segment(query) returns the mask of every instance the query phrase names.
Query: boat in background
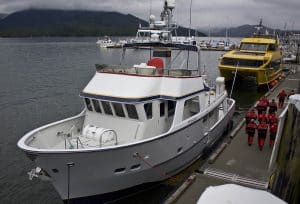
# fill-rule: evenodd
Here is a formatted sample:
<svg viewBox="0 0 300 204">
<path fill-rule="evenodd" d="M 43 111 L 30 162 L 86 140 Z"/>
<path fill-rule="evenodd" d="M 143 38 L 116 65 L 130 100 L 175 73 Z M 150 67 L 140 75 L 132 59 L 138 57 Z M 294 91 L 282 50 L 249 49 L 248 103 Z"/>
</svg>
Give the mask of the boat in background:
<svg viewBox="0 0 300 204">
<path fill-rule="evenodd" d="M 277 36 L 273 35 L 266 34 L 262 34 L 262 28 L 263 30 L 262 19 L 257 27 L 257 32 L 253 36 L 244 38 L 241 40 L 241 44 L 238 50 L 234 50 L 224 54 L 220 61 L 219 68 L 221 76 L 225 77 L 225 81 L 232 81 L 235 75 L 245 77 L 255 77 L 257 85 L 259 86 L 268 84 L 280 77 L 282 72 L 282 57 L 281 52 L 279 48 L 279 40 Z"/>
<path fill-rule="evenodd" d="M 136 37 L 130 40 L 130 43 L 144 43 L 168 41 L 176 44 L 195 45 L 197 44 L 196 40 L 194 36 L 177 36 L 177 31 L 178 27 L 176 23 L 173 19 L 173 11 L 175 8 L 175 0 L 167 0 L 169 1 L 165 1 L 163 11 L 162 11 L 160 16 L 160 20 L 156 20 L 155 16 L 151 14 L 149 18 L 149 26 L 147 27 L 143 27 L 140 25 L 138 31 L 137 29 Z M 144 47 L 138 46 L 140 47 L 135 47 L 140 49 L 144 48 L 148 48 L 149 47 Z"/>
<path fill-rule="evenodd" d="M 99 47 L 104 48 L 111 48 L 122 47 L 119 45 L 117 45 L 117 43 L 112 41 L 109 36 L 104 36 L 104 39 L 98 39 L 96 43 Z"/>
</svg>

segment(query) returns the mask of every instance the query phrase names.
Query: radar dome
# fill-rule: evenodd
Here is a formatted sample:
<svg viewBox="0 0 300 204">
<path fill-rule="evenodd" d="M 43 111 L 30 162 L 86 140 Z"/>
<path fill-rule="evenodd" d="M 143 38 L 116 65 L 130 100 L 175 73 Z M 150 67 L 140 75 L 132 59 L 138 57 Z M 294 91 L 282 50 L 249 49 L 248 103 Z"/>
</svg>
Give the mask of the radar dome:
<svg viewBox="0 0 300 204">
<path fill-rule="evenodd" d="M 155 21 L 155 17 L 152 13 L 149 18 L 151 24 L 152 23 Z"/>
</svg>

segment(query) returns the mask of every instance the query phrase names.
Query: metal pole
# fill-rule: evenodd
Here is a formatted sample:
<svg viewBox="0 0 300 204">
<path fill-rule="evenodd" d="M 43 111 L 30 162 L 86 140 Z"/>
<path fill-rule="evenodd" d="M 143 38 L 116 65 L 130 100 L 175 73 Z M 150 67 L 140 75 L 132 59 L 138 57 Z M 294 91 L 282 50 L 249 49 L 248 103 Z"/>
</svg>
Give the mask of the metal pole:
<svg viewBox="0 0 300 204">
<path fill-rule="evenodd" d="M 71 162 L 67 163 L 67 175 L 68 173 L 67 178 L 67 204 L 69 204 L 70 194 L 70 168 L 74 166 L 75 164 L 74 162 Z"/>
</svg>

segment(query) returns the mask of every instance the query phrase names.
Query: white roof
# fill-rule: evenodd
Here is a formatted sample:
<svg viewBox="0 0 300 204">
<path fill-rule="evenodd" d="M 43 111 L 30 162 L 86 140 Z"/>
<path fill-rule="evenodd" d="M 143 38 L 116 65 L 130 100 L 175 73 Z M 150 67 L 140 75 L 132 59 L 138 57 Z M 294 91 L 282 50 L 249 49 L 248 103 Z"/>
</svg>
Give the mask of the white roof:
<svg viewBox="0 0 300 204">
<path fill-rule="evenodd" d="M 295 105 L 295 106 L 298 110 L 299 112 L 300 110 L 300 94 L 294 94 L 296 95 L 292 95 L 289 97 L 289 101 L 290 103 Z"/>
<path fill-rule="evenodd" d="M 237 185 L 235 184 L 224 184 L 226 185 L 222 185 L 213 187 L 211 186 L 207 188 L 206 189 L 201 196 L 198 201 L 197 204 L 288 204 L 284 201 L 283 201 L 267 191 L 254 189 Z"/>
<path fill-rule="evenodd" d="M 101 73 L 97 72 L 92 79 L 84 89 L 81 93 L 86 94 L 100 96 L 105 96 L 115 98 L 135 99 L 156 97 L 159 96 L 165 96 L 175 98 L 185 96 L 205 89 L 204 88 L 203 81 L 201 77 L 191 77 L 187 78 L 173 77 L 151 76 L 129 75 L 123 74 Z"/>
</svg>

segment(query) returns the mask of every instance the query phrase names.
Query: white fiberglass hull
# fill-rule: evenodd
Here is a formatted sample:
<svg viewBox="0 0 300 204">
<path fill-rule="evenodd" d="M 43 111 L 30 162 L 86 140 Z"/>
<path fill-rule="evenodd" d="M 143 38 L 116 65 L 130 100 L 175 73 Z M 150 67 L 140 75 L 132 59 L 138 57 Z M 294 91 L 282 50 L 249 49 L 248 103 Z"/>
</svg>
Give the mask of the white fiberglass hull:
<svg viewBox="0 0 300 204">
<path fill-rule="evenodd" d="M 175 132 L 159 137 L 155 139 L 125 146 L 118 146 L 114 148 L 110 148 L 98 150 L 67 151 L 29 151 L 19 146 L 35 161 L 36 165 L 40 167 L 48 173 L 51 178 L 51 181 L 63 200 L 68 199 L 68 190 L 70 199 L 114 192 L 135 186 L 143 183 L 152 182 L 163 180 L 179 172 L 185 168 L 198 158 L 200 157 L 204 148 L 211 146 L 214 142 L 220 138 L 230 121 L 234 111 L 234 101 L 233 101 L 226 115 L 222 118 L 208 131 L 204 132 L 205 128 L 202 119 L 192 122 L 187 126 Z M 69 182 L 69 190 L 68 187 L 68 170 L 67 163 L 74 162 L 74 166 L 70 167 Z"/>
</svg>

